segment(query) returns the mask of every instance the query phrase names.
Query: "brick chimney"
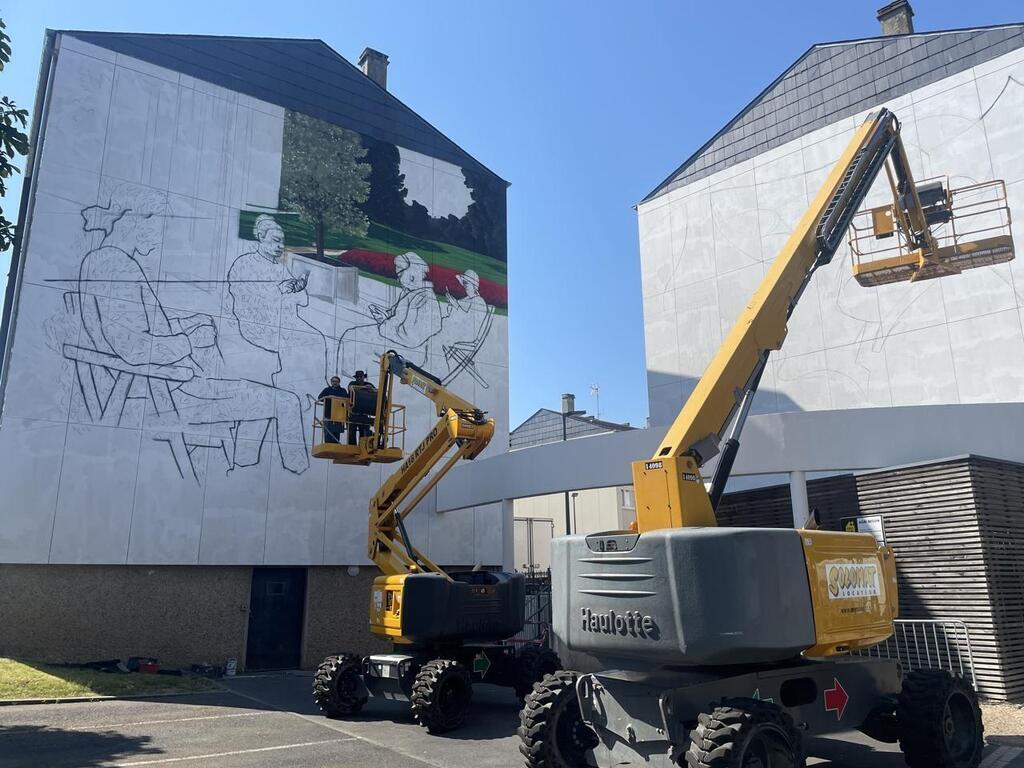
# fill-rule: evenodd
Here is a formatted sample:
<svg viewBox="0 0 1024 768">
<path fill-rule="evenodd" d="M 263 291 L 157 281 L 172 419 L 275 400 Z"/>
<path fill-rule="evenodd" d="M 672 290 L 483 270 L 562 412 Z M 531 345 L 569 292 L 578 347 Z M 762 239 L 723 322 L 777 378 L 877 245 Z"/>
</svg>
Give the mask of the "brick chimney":
<svg viewBox="0 0 1024 768">
<path fill-rule="evenodd" d="M 882 34 L 886 36 L 912 34 L 914 31 L 912 19 L 914 12 L 908 0 L 896 0 L 877 10 L 877 18 L 881 24 Z"/>
<path fill-rule="evenodd" d="M 573 413 L 575 410 L 575 395 L 571 393 L 566 393 L 562 395 L 562 413 L 565 414 Z"/>
<path fill-rule="evenodd" d="M 371 48 L 367 47 L 363 51 L 359 58 L 358 65 L 363 73 L 384 89 L 387 90 L 387 72 L 389 60 L 387 55 Z"/>
</svg>

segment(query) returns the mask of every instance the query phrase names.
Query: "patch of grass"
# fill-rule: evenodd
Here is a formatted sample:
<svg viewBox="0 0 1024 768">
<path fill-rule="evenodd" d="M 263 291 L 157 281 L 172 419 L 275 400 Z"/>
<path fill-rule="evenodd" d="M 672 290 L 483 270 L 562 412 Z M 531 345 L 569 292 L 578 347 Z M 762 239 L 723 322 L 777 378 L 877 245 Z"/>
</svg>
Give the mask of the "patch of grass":
<svg viewBox="0 0 1024 768">
<path fill-rule="evenodd" d="M 67 697 L 139 695 L 214 690 L 220 690 L 220 686 L 213 681 L 200 677 L 159 675 L 134 673 L 130 674 L 108 673 L 88 669 L 68 668 L 4 658 L 0 658 L 0 699 L 61 698 Z"/>
</svg>

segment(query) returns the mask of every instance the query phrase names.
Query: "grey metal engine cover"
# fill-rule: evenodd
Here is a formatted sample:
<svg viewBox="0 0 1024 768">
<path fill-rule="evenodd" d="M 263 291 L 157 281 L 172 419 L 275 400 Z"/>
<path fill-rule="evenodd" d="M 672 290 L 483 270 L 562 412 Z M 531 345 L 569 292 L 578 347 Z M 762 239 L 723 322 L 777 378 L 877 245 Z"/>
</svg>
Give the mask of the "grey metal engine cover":
<svg viewBox="0 0 1024 768">
<path fill-rule="evenodd" d="M 791 659 L 814 644 L 813 610 L 800 532 L 792 529 L 736 528 L 685 528 L 642 533 L 619 532 L 563 537 L 552 541 L 553 621 L 555 636 L 570 648 L 603 658 L 616 658 L 624 666 L 676 665 L 697 666 L 767 663 Z"/>
</svg>

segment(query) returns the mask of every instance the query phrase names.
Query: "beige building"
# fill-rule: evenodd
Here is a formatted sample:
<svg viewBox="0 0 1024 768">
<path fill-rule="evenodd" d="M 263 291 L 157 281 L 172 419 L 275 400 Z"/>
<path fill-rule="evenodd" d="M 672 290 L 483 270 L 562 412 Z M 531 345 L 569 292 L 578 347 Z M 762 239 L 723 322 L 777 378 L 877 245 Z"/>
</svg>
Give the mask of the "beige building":
<svg viewBox="0 0 1024 768">
<path fill-rule="evenodd" d="M 515 569 L 522 571 L 547 570 L 550 566 L 550 542 L 552 538 L 572 533 L 586 533 L 624 529 L 635 519 L 635 505 L 632 486 L 614 486 L 516 499 L 513 504 Z M 604 421 L 576 410 L 574 396 L 566 393 L 563 397 L 561 412 L 541 408 L 510 433 L 510 449 L 514 450 L 571 439 L 583 439 L 597 435 L 634 429 L 630 425 Z"/>
<path fill-rule="evenodd" d="M 566 534 L 565 515 L 565 494 L 559 493 L 514 500 L 514 533 L 515 568 L 522 571 L 547 570 L 550 566 L 550 539 Z M 635 520 L 636 512 L 632 485 L 610 487 L 569 492 L 571 533 L 589 533 L 625 529 Z"/>
</svg>

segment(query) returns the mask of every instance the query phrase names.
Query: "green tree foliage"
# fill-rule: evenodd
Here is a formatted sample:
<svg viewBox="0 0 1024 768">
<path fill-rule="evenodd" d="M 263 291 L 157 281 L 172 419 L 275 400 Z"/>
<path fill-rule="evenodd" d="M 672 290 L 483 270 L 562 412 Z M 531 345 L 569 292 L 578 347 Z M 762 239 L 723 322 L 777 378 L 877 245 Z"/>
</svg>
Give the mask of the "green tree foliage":
<svg viewBox="0 0 1024 768">
<path fill-rule="evenodd" d="M 6 180 L 20 171 L 12 162 L 15 157 L 27 155 L 29 147 L 29 138 L 22 129 L 27 127 L 27 110 L 20 109 L 5 95 L 0 100 L 0 198 L 6 197 Z M 16 226 L 4 214 L 0 207 L 0 252 L 10 249 L 15 237 Z M 10 60 L 11 52 L 10 38 L 6 33 L 6 25 L 0 19 L 0 72 Z"/>
<path fill-rule="evenodd" d="M 465 216 L 460 220 L 462 240 L 471 244 L 479 251 L 504 261 L 507 259 L 507 246 L 505 210 L 505 192 L 504 185 L 489 174 L 477 169 L 467 167 L 463 169 L 466 186 L 470 189 L 472 201 Z"/>
<path fill-rule="evenodd" d="M 371 165 L 369 180 L 370 188 L 368 198 L 361 208 L 370 220 L 392 226 L 400 226 L 404 219 L 407 207 L 406 198 L 405 177 L 400 171 L 400 154 L 398 148 L 393 144 L 363 136 L 362 140 L 367 149 L 366 161 Z"/>
<path fill-rule="evenodd" d="M 328 227 L 359 236 L 366 235 L 369 221 L 359 206 L 367 201 L 370 189 L 368 179 L 371 169 L 369 164 L 361 161 L 367 154 L 357 133 L 300 113 L 288 111 L 285 118 L 280 199 L 280 208 L 296 211 L 302 219 L 314 227 L 318 255 L 323 256 L 325 237 Z"/>
</svg>

